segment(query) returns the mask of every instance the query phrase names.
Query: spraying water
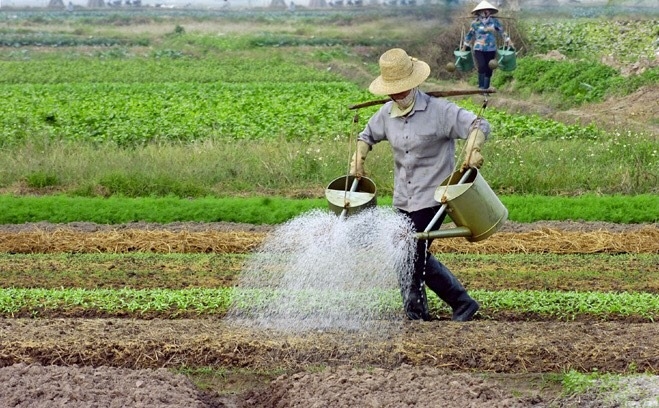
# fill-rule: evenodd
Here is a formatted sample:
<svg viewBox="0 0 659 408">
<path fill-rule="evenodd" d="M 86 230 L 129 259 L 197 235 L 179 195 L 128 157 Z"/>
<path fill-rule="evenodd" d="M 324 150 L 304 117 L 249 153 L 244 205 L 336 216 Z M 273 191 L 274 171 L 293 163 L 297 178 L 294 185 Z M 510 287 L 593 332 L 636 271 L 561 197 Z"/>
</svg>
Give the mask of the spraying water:
<svg viewBox="0 0 659 408">
<path fill-rule="evenodd" d="M 393 210 L 374 207 L 342 219 L 326 211 L 315 210 L 302 215 L 284 224 L 275 230 L 245 264 L 227 319 L 245 325 L 292 332 L 326 329 L 375 330 L 378 323 L 399 315 L 401 308 L 400 284 L 405 284 L 413 270 L 414 248 L 416 241 L 411 223 L 402 215 Z"/>
</svg>

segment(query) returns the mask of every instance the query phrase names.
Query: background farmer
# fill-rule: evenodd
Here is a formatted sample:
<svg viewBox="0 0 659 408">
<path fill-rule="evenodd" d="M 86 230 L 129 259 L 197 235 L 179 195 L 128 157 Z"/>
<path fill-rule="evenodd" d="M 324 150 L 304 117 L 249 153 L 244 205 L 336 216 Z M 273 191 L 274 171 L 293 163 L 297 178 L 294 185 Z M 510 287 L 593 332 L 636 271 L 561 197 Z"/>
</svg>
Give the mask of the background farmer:
<svg viewBox="0 0 659 408">
<path fill-rule="evenodd" d="M 466 46 L 471 46 L 473 50 L 478 73 L 478 85 L 479 89 L 489 89 L 491 77 L 493 72 L 488 63 L 496 57 L 497 46 L 496 41 L 496 35 L 500 35 L 506 45 L 513 46 L 509 36 L 504 30 L 500 20 L 492 16 L 498 12 L 498 9 L 486 1 L 482 1 L 472 10 L 472 14 L 476 16 L 475 20 L 471 23 L 470 28 L 465 37 L 465 45 L 461 48 L 465 50 Z"/>
<path fill-rule="evenodd" d="M 440 208 L 440 204 L 434 198 L 435 189 L 454 171 L 455 139 L 467 139 L 467 155 L 469 162 L 463 163 L 463 167 L 480 167 L 483 161 L 480 150 L 490 130 L 488 122 L 444 99 L 432 97 L 416 88 L 430 75 L 430 67 L 424 62 L 410 57 L 404 50 L 396 48 L 385 52 L 379 59 L 380 75 L 370 85 L 369 90 L 376 95 L 388 95 L 392 100 L 384 104 L 369 120 L 365 128 L 358 137 L 357 148 L 351 164 L 351 174 L 360 177 L 364 175 L 364 162 L 373 145 L 386 140 L 393 150 L 394 164 L 394 207 L 409 218 L 417 231 L 424 231 Z M 403 285 L 402 289 L 406 314 L 411 319 L 430 320 L 425 289 L 425 284 L 453 309 L 452 319 L 458 321 L 469 321 L 480 307 L 455 276 L 427 250 L 432 242 L 418 241 L 411 285 Z M 434 224 L 434 229 L 440 229 L 444 216 Z"/>
</svg>

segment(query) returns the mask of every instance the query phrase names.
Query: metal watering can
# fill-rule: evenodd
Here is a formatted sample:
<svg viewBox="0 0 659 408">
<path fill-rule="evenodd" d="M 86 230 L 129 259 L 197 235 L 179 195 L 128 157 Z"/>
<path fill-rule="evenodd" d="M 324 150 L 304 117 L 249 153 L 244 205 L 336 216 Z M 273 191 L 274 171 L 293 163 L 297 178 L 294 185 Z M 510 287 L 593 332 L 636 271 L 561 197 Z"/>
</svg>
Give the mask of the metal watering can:
<svg viewBox="0 0 659 408">
<path fill-rule="evenodd" d="M 437 213 L 423 232 L 417 234 L 417 239 L 423 240 L 428 239 L 456 237 L 465 237 L 468 241 L 473 242 L 484 240 L 499 230 L 508 217 L 508 211 L 484 179 L 476 168 L 470 168 L 463 171 L 456 171 L 444 180 L 436 190 L 434 196 L 437 201 L 443 203 Z M 445 211 L 456 225 L 455 228 L 442 229 L 431 231 L 437 221 Z"/>
<path fill-rule="evenodd" d="M 472 54 L 470 49 L 463 51 L 458 48 L 453 53 L 456 59 L 454 65 L 457 70 L 462 72 L 466 72 L 471 71 L 474 67 L 474 63 Z"/>
<path fill-rule="evenodd" d="M 437 213 L 424 232 L 416 233 L 416 239 L 423 240 L 439 238 L 463 237 L 472 242 L 484 240 L 499 230 L 508 217 L 508 211 L 481 175 L 477 169 L 471 168 L 464 171 L 456 171 L 444 180 L 435 191 L 435 200 L 443 203 Z M 331 210 L 342 217 L 356 213 L 366 208 L 376 206 L 376 187 L 372 180 L 365 177 L 358 179 L 353 176 L 343 176 L 332 181 L 327 187 L 325 194 Z M 457 227 L 430 231 L 437 221 L 445 210 Z M 347 185 L 351 186 L 348 192 Z"/>
<path fill-rule="evenodd" d="M 496 67 L 504 71 L 513 71 L 516 67 L 516 52 L 514 48 L 510 47 L 502 47 L 497 49 L 497 54 Z"/>
<path fill-rule="evenodd" d="M 376 205 L 376 187 L 374 182 L 370 179 L 366 177 L 357 178 L 354 176 L 349 175 L 336 178 L 326 187 L 325 194 L 331 210 L 342 217 L 356 213 L 366 208 L 372 207 Z M 351 186 L 348 191 L 347 186 Z"/>
</svg>

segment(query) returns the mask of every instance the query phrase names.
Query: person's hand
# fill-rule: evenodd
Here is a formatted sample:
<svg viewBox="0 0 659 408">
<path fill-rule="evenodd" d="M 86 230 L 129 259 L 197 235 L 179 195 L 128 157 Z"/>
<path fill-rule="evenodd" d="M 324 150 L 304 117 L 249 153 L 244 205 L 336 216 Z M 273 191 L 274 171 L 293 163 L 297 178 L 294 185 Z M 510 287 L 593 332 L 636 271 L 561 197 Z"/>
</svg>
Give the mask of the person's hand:
<svg viewBox="0 0 659 408">
<path fill-rule="evenodd" d="M 364 160 L 359 160 L 355 163 L 354 167 L 351 167 L 350 174 L 350 175 L 354 176 L 358 179 L 360 179 L 366 175 L 365 173 L 364 166 Z"/>
<path fill-rule="evenodd" d="M 472 150 L 468 155 L 461 167 L 461 172 L 469 168 L 475 168 L 479 169 L 484 163 L 484 159 L 479 149 L 475 150 Z"/>
<path fill-rule="evenodd" d="M 468 168 L 480 168 L 484 162 L 484 159 L 481 153 L 481 149 L 485 141 L 485 134 L 478 128 L 471 130 L 468 139 L 466 149 L 466 156 L 461 168 L 462 172 Z"/>
<path fill-rule="evenodd" d="M 357 143 L 357 147 L 356 151 L 353 155 L 350 166 L 350 175 L 357 177 L 359 179 L 365 176 L 364 163 L 369 151 L 370 151 L 371 147 L 370 145 L 363 141 L 359 140 Z"/>
</svg>

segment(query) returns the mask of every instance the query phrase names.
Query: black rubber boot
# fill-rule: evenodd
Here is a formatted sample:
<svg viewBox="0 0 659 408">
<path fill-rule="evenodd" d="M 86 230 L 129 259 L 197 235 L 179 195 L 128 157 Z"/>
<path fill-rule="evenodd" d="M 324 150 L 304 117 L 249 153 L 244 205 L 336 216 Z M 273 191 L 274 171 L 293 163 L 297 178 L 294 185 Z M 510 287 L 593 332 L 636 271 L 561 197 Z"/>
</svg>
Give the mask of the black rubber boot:
<svg viewBox="0 0 659 408">
<path fill-rule="evenodd" d="M 411 278 L 411 282 L 406 282 L 401 286 L 402 288 L 403 301 L 406 314 L 410 320 L 422 320 L 426 321 L 430 320 L 430 316 L 427 301 L 425 287 L 421 278 L 415 276 Z"/>
<path fill-rule="evenodd" d="M 480 307 L 474 299 L 470 297 L 465 288 L 451 272 L 433 256 L 429 254 L 426 265 L 425 282 L 428 287 L 436 293 L 438 297 L 448 304 L 453 309 L 452 320 L 454 321 L 465 322 L 471 320 Z"/>
</svg>

